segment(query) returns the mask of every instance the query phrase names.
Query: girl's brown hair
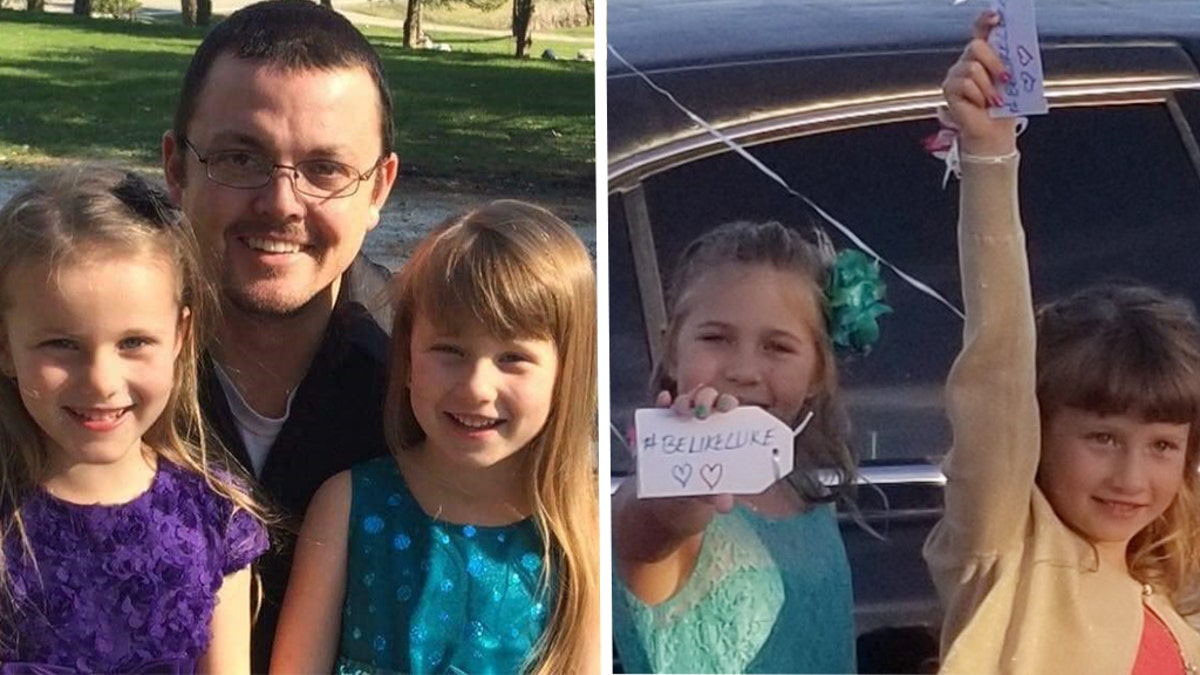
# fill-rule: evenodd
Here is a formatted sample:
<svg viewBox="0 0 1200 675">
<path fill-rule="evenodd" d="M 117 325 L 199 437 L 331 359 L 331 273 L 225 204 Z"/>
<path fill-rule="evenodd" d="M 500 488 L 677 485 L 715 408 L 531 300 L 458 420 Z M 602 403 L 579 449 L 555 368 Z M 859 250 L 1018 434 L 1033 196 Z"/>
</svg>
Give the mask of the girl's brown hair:
<svg viewBox="0 0 1200 675">
<path fill-rule="evenodd" d="M 821 232 L 815 230 L 817 243 L 809 240 L 800 233 L 777 222 L 755 223 L 740 221 L 719 226 L 694 240 L 686 247 L 677 263 L 667 291 L 667 328 L 663 337 L 662 358 L 655 366 L 651 381 L 654 392 L 665 390 L 677 396 L 677 384 L 672 376 L 680 329 L 695 303 L 703 301 L 689 291 L 707 271 L 722 265 L 766 266 L 777 270 L 794 273 L 798 283 L 811 293 L 813 302 L 823 320 L 813 328 L 819 359 L 817 373 L 818 391 L 812 396 L 808 409 L 813 412 L 813 420 L 795 440 L 795 469 L 787 478 L 806 501 L 820 502 L 850 495 L 856 471 L 856 459 L 848 443 L 849 421 L 838 395 L 837 365 L 828 327 L 829 305 L 824 291 L 834 259 L 832 246 Z M 819 478 L 818 469 L 831 470 L 836 478 L 831 485 L 823 485 Z M 801 420 L 784 420 L 791 425 Z"/>
<path fill-rule="evenodd" d="M 596 655 L 589 649 L 599 629 L 599 546 L 597 478 L 594 457 L 597 406 L 596 301 L 593 262 L 573 230 L 547 210 L 517 201 L 498 201 L 442 222 L 423 240 L 403 268 L 398 281 L 384 432 L 393 453 L 411 451 L 426 438 L 414 415 L 408 384 L 412 364 L 410 350 L 414 322 L 418 316 L 428 317 L 439 329 L 454 329 L 460 321 L 477 322 L 500 339 L 527 338 L 552 340 L 558 351 L 558 368 L 548 420 L 524 451 L 526 490 L 544 546 L 545 570 L 555 570 L 558 591 L 547 629 L 529 661 L 529 671 L 543 675 L 580 672 L 594 668 Z M 550 579 L 543 575 L 543 588 L 549 588 Z"/>
<path fill-rule="evenodd" d="M 1190 301 L 1167 296 L 1150 287 L 1129 284 L 1104 284 L 1088 288 L 1040 308 L 1037 313 L 1037 395 L 1043 428 L 1065 406 L 1097 413 L 1131 415 L 1148 422 L 1190 424 L 1181 489 L 1164 514 L 1133 537 L 1126 554 L 1131 575 L 1141 582 L 1158 586 L 1171 594 L 1183 615 L 1200 612 L 1200 603 L 1191 591 L 1200 577 L 1200 502 L 1198 490 L 1200 454 L 1200 324 Z"/>
<path fill-rule="evenodd" d="M 197 396 L 197 367 L 199 355 L 208 338 L 217 306 L 215 292 L 203 277 L 196 240 L 179 212 L 171 207 L 166 194 L 132 173 L 106 167 L 78 166 L 47 174 L 29 184 L 0 208 L 0 330 L 9 301 L 6 291 L 15 282 L 14 271 L 20 265 L 47 264 L 51 272 L 47 283 L 53 283 L 54 271 L 103 256 L 112 259 L 147 256 L 168 263 L 175 274 L 183 347 L 175 361 L 173 386 L 164 411 L 145 433 L 142 441 L 159 456 L 204 478 L 211 489 L 260 519 L 263 513 L 250 496 L 225 480 L 231 470 L 211 448 Z M 49 451 L 43 433 L 25 409 L 15 380 L 0 376 L 0 535 L 17 535 L 30 553 L 20 507 L 46 477 Z M 6 566 L 0 550 L 0 577 Z M 39 282 L 23 278 L 20 283 Z"/>
</svg>

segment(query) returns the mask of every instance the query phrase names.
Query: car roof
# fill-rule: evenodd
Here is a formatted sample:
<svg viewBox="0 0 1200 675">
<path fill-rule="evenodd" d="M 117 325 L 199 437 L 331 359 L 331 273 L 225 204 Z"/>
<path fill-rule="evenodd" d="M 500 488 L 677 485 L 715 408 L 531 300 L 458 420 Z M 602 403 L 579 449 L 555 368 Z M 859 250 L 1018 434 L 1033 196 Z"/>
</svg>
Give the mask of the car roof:
<svg viewBox="0 0 1200 675">
<path fill-rule="evenodd" d="M 678 98 L 679 102 L 719 128 L 738 127 L 741 140 L 753 144 L 756 127 L 818 111 L 857 107 L 868 112 L 873 100 L 922 102 L 927 115 L 931 100 L 940 101 L 938 84 L 968 37 L 970 19 L 986 5 L 980 0 L 956 6 L 947 0 L 613 0 L 609 4 L 608 42 L 628 61 Z M 1041 0 L 1036 7 L 1048 92 L 1061 82 L 1186 82 L 1193 87 L 1200 79 L 1196 65 L 1200 50 L 1200 0 Z M 619 60 L 609 56 L 608 77 L 610 189 L 626 186 L 625 173 L 635 166 L 654 166 L 663 147 L 705 143 L 687 140 L 703 135 L 694 123 L 648 87 Z"/>
<path fill-rule="evenodd" d="M 875 52 L 919 46 L 962 45 L 969 36 L 969 23 L 984 7 L 982 0 L 975 0 L 956 6 L 946 0 L 609 0 L 607 41 L 639 69 L 649 71 L 862 50 Z M 1195 0 L 1039 0 L 1035 9 L 1041 39 L 1050 41 L 1099 38 L 1168 37 L 1193 44 L 1200 39 L 1200 3 Z M 629 72 L 615 59 L 609 59 L 609 77 Z"/>
</svg>

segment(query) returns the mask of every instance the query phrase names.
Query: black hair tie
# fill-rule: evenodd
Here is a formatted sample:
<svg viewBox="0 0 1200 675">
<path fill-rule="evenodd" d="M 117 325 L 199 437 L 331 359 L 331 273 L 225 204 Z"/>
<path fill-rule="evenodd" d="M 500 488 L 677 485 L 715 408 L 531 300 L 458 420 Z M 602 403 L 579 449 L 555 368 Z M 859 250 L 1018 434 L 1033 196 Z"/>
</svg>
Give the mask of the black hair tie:
<svg viewBox="0 0 1200 675">
<path fill-rule="evenodd" d="M 180 211 L 171 204 L 169 197 L 165 191 L 149 183 L 136 173 L 127 171 L 122 181 L 111 191 L 113 195 L 132 211 L 157 227 L 162 228 L 177 225 L 181 219 Z"/>
</svg>

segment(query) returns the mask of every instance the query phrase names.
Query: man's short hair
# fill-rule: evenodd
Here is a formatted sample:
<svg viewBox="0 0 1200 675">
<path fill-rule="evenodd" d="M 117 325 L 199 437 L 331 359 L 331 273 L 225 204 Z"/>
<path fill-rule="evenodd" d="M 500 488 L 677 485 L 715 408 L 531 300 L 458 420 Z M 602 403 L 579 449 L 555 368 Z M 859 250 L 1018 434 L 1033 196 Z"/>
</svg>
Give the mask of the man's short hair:
<svg viewBox="0 0 1200 675">
<path fill-rule="evenodd" d="M 219 56 L 227 54 L 239 59 L 254 60 L 289 71 L 316 70 L 362 67 L 368 71 L 378 91 L 381 122 L 381 157 L 392 153 L 394 138 L 391 95 L 379 56 L 359 31 L 341 14 L 308 0 L 265 0 L 247 6 L 235 12 L 212 29 L 196 50 L 185 75 L 173 123 L 173 133 L 177 139 L 186 138 L 188 127 L 195 113 L 198 97 L 213 64 Z"/>
</svg>

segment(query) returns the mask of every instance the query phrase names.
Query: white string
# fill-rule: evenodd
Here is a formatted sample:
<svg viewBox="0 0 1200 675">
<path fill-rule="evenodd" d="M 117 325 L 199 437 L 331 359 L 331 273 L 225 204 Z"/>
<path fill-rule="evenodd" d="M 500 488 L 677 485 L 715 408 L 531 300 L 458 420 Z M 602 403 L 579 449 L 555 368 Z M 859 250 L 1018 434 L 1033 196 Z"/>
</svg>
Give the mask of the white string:
<svg viewBox="0 0 1200 675">
<path fill-rule="evenodd" d="M 919 291 L 928 295 L 948 308 L 961 319 L 966 319 L 961 310 L 928 285 L 906 273 L 874 251 L 870 246 L 848 227 L 840 222 L 809 198 L 791 187 L 785 180 L 755 157 L 750 152 L 683 105 L 668 91 L 656 84 L 651 78 L 631 64 L 609 43 L 606 47 L 610 53 L 655 91 L 665 97 L 678 109 L 708 133 L 719 140 L 734 152 L 748 161 L 766 176 L 781 186 L 790 194 L 800 199 L 845 236 L 857 247 L 894 272 L 903 280 Z"/>
<path fill-rule="evenodd" d="M 810 410 L 805 417 L 798 426 L 794 429 L 792 433 L 793 437 L 800 435 L 805 429 L 808 425 L 812 419 L 814 415 L 814 411 Z"/>
</svg>

